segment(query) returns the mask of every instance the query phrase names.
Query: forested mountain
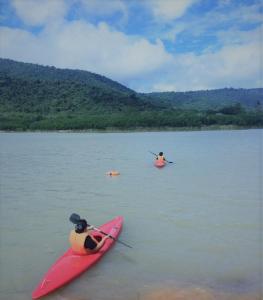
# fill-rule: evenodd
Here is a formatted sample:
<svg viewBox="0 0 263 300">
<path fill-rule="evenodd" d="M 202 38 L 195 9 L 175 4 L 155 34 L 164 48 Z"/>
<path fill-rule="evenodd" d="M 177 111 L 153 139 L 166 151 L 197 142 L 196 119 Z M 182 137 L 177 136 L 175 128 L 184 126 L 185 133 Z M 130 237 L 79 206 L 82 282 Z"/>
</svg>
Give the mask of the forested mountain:
<svg viewBox="0 0 263 300">
<path fill-rule="evenodd" d="M 33 64 L 16 62 L 4 59 L 0 59 L 0 111 L 5 112 L 46 113 L 69 112 L 104 112 L 151 109 L 156 106 L 149 102 L 145 102 L 137 96 L 135 92 L 118 83 L 107 78 L 96 74 L 84 71 L 63 69 L 59 69 L 52 67 L 46 67 Z"/>
<path fill-rule="evenodd" d="M 52 66 L 44 66 L 36 64 L 28 63 L 17 62 L 9 59 L 4 59 L 0 58 L 0 75 L 9 77 L 17 79 L 30 80 L 37 80 L 55 82 L 77 82 L 80 84 L 85 84 L 88 86 L 108 89 L 125 93 L 130 93 L 134 91 L 124 86 L 119 83 L 108 78 L 97 74 L 86 71 L 67 69 L 62 69 L 56 68 Z"/>
<path fill-rule="evenodd" d="M 245 109 L 257 109 L 261 106 L 263 106 L 263 88 L 247 89 L 243 89 L 223 88 L 225 89 L 209 90 L 200 91 L 178 92 L 167 92 L 153 93 L 145 94 L 152 103 L 164 105 L 170 105 L 171 107 L 185 109 L 195 109 L 202 110 L 217 109 L 221 109 L 226 106 L 235 105 L 238 103 Z"/>
<path fill-rule="evenodd" d="M 27 63 L 16 62 L 8 59 L 0 59 L 0 130 L 31 130 L 40 129 L 45 130 L 68 129 L 99 129 L 116 128 L 120 129 L 181 127 L 198 127 L 214 125 L 233 125 L 251 127 L 258 127 L 263 126 L 262 99 L 262 89 L 237 90 L 233 89 L 179 93 L 156 93 L 144 94 L 138 93 L 118 83 L 103 76 L 86 71 L 63 69 Z"/>
</svg>

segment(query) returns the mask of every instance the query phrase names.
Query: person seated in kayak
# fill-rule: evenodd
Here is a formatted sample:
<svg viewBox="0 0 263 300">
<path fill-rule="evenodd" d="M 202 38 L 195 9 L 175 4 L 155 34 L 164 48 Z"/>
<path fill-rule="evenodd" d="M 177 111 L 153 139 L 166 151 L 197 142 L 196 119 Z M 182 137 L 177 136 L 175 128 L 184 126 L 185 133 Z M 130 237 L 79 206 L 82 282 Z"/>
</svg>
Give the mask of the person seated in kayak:
<svg viewBox="0 0 263 300">
<path fill-rule="evenodd" d="M 104 244 L 106 239 L 109 238 L 109 235 L 103 237 L 103 239 L 100 235 L 96 235 L 93 231 L 94 227 L 92 226 L 87 227 L 89 226 L 88 225 L 85 219 L 80 219 L 76 225 L 75 226 L 75 230 L 71 230 L 69 240 L 73 251 L 79 254 L 92 254 L 100 250 L 101 248 Z"/>
<path fill-rule="evenodd" d="M 160 155 L 156 156 L 156 160 L 162 161 L 166 161 L 165 156 L 164 158 L 163 152 L 159 152 L 159 154 Z"/>
</svg>

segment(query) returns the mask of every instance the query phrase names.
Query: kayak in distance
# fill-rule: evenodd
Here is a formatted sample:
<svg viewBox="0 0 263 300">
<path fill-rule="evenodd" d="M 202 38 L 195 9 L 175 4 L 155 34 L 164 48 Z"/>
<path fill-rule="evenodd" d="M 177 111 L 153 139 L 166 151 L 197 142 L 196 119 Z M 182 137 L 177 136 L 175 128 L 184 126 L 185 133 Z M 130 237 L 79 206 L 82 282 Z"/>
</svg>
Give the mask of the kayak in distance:
<svg viewBox="0 0 263 300">
<path fill-rule="evenodd" d="M 121 231 L 123 223 L 123 217 L 119 216 L 99 227 L 100 232 L 96 232 L 96 235 L 103 237 L 102 231 L 104 233 L 110 234 L 112 238 L 106 239 L 105 243 L 99 251 L 93 254 L 82 255 L 74 253 L 72 249 L 70 248 L 51 266 L 40 282 L 36 288 L 32 293 L 32 299 L 37 299 L 52 292 L 57 289 L 68 283 L 90 268 L 92 266 L 109 250 L 116 240 L 115 240 L 119 235 Z"/>
<path fill-rule="evenodd" d="M 157 168 L 161 168 L 165 166 L 166 164 L 167 163 L 163 160 L 156 160 L 155 159 L 154 164 Z"/>
</svg>

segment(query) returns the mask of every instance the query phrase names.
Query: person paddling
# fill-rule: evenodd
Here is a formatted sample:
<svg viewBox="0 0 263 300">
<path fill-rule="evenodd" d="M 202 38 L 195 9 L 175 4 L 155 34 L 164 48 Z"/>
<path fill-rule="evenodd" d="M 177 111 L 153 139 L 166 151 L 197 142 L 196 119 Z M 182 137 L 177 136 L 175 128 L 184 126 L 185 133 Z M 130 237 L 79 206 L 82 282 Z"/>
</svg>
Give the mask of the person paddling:
<svg viewBox="0 0 263 300">
<path fill-rule="evenodd" d="M 170 161 L 169 161 L 164 157 L 163 152 L 159 152 L 159 154 L 158 155 L 150 151 L 149 152 L 154 155 L 155 155 L 157 161 L 162 161 L 163 162 L 164 161 L 168 163 L 174 163 Z"/>
<path fill-rule="evenodd" d="M 160 153 L 156 156 L 156 160 L 162 161 L 166 161 L 165 156 L 164 158 L 163 152 L 158 152 Z"/>
<path fill-rule="evenodd" d="M 73 251 L 78 254 L 92 254 L 100 250 L 104 244 L 106 240 L 106 239 L 110 237 L 109 235 L 102 237 L 100 235 L 96 235 L 93 230 L 95 228 L 92 226 L 88 226 L 87 221 L 84 219 L 80 219 L 75 226 L 75 230 L 71 230 L 70 234 L 69 239 L 70 244 Z"/>
</svg>

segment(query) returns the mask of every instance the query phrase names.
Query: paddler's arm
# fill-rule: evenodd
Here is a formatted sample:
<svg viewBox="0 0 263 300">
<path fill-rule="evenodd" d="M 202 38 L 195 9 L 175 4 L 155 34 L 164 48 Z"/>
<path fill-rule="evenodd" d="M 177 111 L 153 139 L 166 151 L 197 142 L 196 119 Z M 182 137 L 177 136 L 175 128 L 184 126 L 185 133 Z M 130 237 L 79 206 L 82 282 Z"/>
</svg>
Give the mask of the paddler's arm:
<svg viewBox="0 0 263 300">
<path fill-rule="evenodd" d="M 102 249 L 102 247 L 104 244 L 107 238 L 109 238 L 109 235 L 105 236 L 104 236 L 100 242 L 99 242 L 94 250 L 94 251 L 98 251 L 101 247 Z"/>
</svg>

